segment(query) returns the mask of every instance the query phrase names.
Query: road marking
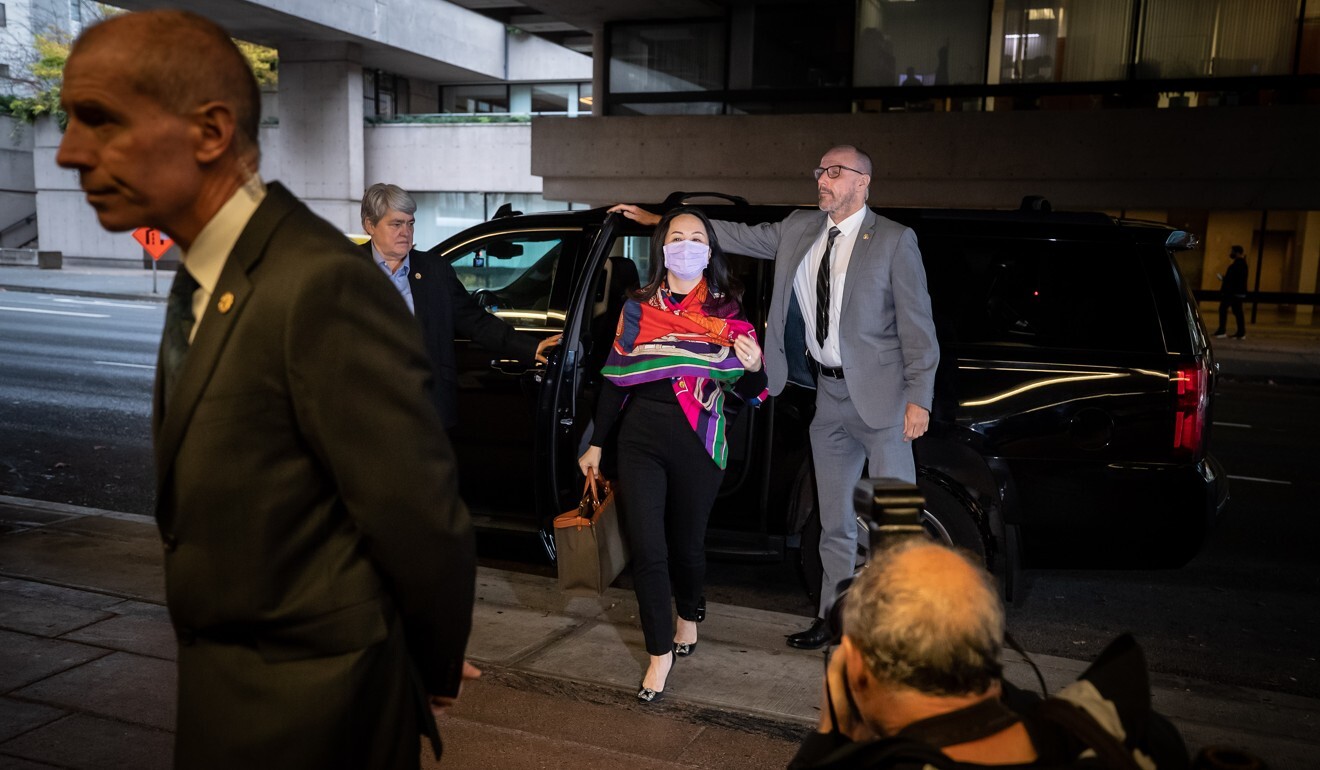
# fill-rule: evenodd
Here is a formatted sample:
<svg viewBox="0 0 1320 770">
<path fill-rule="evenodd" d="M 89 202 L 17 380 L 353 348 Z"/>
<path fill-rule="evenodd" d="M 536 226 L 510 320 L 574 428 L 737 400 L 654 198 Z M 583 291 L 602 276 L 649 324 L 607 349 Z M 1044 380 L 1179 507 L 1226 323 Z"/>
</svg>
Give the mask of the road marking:
<svg viewBox="0 0 1320 770">
<path fill-rule="evenodd" d="M 93 363 L 101 365 L 127 367 L 131 368 L 152 369 L 157 368 L 153 365 L 146 365 L 120 362 L 106 361 L 94 361 Z"/>
<path fill-rule="evenodd" d="M 1249 424 L 1226 422 L 1219 422 L 1217 421 L 1212 424 L 1217 427 L 1227 427 L 1251 429 L 1253 426 Z"/>
<path fill-rule="evenodd" d="M 1226 476 L 1230 479 L 1242 481 L 1248 481 L 1272 484 L 1287 485 L 1291 485 L 1292 481 L 1270 479 L 1255 477 L 1232 475 Z"/>
<path fill-rule="evenodd" d="M 68 311 L 48 310 L 29 308 L 25 308 L 6 306 L 0 306 L 0 310 L 6 310 L 16 312 L 22 312 L 40 314 L 46 314 L 90 318 L 108 318 L 111 316 L 104 314 L 97 314 Z"/>
<path fill-rule="evenodd" d="M 156 303 L 137 302 L 135 303 L 117 302 L 104 300 L 94 300 L 62 298 L 52 300 L 57 303 L 111 307 L 119 308 L 149 310 L 155 309 Z"/>
</svg>

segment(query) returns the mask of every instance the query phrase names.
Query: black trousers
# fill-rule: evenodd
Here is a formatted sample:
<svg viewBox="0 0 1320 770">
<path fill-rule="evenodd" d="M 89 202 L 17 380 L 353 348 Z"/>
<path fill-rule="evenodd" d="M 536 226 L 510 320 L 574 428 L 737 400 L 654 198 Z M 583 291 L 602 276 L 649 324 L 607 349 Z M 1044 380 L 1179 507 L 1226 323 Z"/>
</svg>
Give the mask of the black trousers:
<svg viewBox="0 0 1320 770">
<path fill-rule="evenodd" d="M 1225 333 L 1228 312 L 1231 308 L 1237 324 L 1237 335 L 1245 335 L 1245 325 L 1243 307 L 1243 297 L 1226 297 L 1221 300 L 1219 311 L 1219 323 L 1216 333 Z"/>
<path fill-rule="evenodd" d="M 630 398 L 618 432 L 618 469 L 620 502 L 631 554 L 632 574 L 647 651 L 652 655 L 665 655 L 672 649 L 674 625 L 671 613 L 671 599 L 680 617 L 694 621 L 705 578 L 705 537 L 708 518 L 724 474 L 710 457 L 676 401 L 668 403 L 641 397 Z"/>
</svg>

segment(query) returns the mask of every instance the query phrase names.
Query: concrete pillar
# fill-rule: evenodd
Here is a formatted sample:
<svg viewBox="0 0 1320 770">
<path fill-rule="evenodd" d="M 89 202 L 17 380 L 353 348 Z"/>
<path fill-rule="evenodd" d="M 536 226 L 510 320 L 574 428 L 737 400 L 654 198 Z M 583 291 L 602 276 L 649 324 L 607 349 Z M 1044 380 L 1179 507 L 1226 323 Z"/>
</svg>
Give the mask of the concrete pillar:
<svg viewBox="0 0 1320 770">
<path fill-rule="evenodd" d="M 357 232 L 360 228 L 358 216 L 364 186 L 363 119 L 363 84 L 360 48 L 353 43 L 298 41 L 280 43 L 279 116 L 280 170 L 289 189 L 320 215 L 345 232 Z"/>
<path fill-rule="evenodd" d="M 1299 247 L 1300 267 L 1298 284 L 1296 291 L 1304 293 L 1317 291 L 1320 287 L 1317 277 L 1320 272 L 1320 211 L 1299 212 L 1299 225 L 1297 235 Z M 1296 311 L 1296 325 L 1310 326 L 1316 316 L 1315 305 L 1299 304 Z"/>
<path fill-rule="evenodd" d="M 599 117 L 605 115 L 604 104 L 605 98 L 609 91 L 609 85 L 606 79 L 607 75 L 607 53 L 609 49 L 606 38 L 606 31 L 603 26 L 592 30 L 593 45 L 592 50 L 592 116 Z"/>
</svg>

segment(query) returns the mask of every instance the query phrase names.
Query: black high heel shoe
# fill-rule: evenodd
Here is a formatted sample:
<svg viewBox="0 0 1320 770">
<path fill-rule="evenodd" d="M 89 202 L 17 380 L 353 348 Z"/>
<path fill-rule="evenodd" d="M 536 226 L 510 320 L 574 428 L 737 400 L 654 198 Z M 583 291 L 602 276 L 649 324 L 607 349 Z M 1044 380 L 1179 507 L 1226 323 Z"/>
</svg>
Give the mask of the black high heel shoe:
<svg viewBox="0 0 1320 770">
<path fill-rule="evenodd" d="M 681 657 L 686 657 L 694 653 L 698 642 L 693 642 L 689 643 L 676 641 L 674 644 L 674 654 Z M 701 623 L 706 618 L 706 599 L 703 595 L 699 600 L 695 609 L 694 616 L 691 621 L 697 623 Z"/>
<path fill-rule="evenodd" d="M 636 696 L 639 701 L 643 703 L 655 703 L 664 699 L 665 690 L 656 690 L 644 686 L 644 677 L 643 682 Z M 675 652 L 671 650 L 671 668 L 669 674 L 672 675 L 674 667 L 676 663 Z"/>
</svg>

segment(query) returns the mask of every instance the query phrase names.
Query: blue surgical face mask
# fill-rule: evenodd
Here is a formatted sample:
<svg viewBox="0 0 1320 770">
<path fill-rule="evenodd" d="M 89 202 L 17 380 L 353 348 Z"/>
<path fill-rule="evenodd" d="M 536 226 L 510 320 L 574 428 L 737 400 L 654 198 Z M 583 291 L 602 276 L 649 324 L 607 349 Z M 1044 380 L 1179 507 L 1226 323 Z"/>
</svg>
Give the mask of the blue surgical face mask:
<svg viewBox="0 0 1320 770">
<path fill-rule="evenodd" d="M 685 240 L 665 244 L 663 248 L 665 256 L 665 266 L 673 274 L 681 279 L 690 280 L 698 278 L 709 263 L 710 249 L 707 244 L 692 240 Z"/>
</svg>

